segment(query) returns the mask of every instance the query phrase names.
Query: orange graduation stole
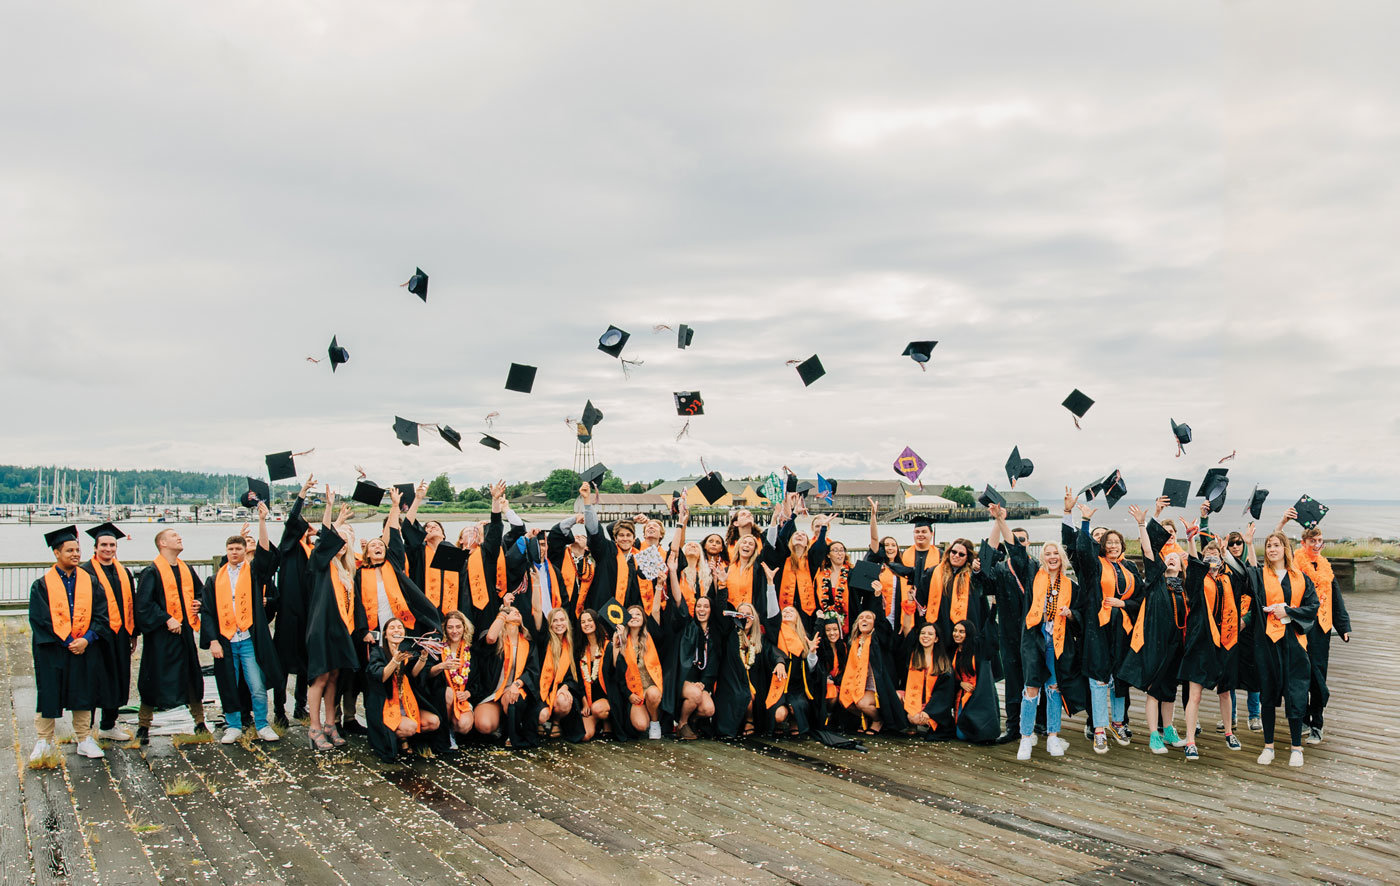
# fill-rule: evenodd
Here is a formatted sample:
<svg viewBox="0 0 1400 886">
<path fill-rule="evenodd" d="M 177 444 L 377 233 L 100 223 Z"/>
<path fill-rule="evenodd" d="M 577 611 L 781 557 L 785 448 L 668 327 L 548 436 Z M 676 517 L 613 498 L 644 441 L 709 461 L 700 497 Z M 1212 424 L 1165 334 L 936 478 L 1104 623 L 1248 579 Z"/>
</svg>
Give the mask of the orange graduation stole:
<svg viewBox="0 0 1400 886">
<path fill-rule="evenodd" d="M 737 608 L 746 603 L 752 604 L 755 563 L 750 563 L 746 568 L 739 561 L 734 561 L 729 568 L 727 590 L 728 599 L 732 607 Z"/>
<path fill-rule="evenodd" d="M 962 708 L 969 699 L 976 687 L 977 679 L 975 654 L 970 653 L 971 663 L 970 673 L 964 673 L 958 668 L 959 658 L 962 654 L 962 648 L 954 651 L 952 676 L 958 683 L 958 691 L 955 698 L 954 711 L 955 718 L 960 716 Z M 972 689 L 965 689 L 960 684 L 965 681 L 972 684 Z"/>
<path fill-rule="evenodd" d="M 419 707 L 407 675 L 401 672 L 390 677 L 391 691 L 382 708 L 382 720 L 385 727 L 392 731 L 397 729 L 405 715 L 417 723 L 419 716 Z M 403 710 L 399 710 L 401 701 Z"/>
<path fill-rule="evenodd" d="M 539 684 L 541 699 L 547 709 L 552 709 L 559 687 L 563 685 L 572 665 L 571 661 L 572 657 L 571 644 L 567 638 L 561 641 L 558 666 L 556 665 L 555 656 L 550 653 L 547 647 L 543 659 Z"/>
<path fill-rule="evenodd" d="M 971 577 L 970 565 L 955 573 L 952 582 L 952 595 L 950 601 L 950 619 L 954 624 L 967 618 Z M 930 580 L 928 603 L 926 611 L 931 614 L 930 620 L 936 620 L 941 610 L 941 604 L 948 572 L 952 568 L 945 560 L 936 567 Z"/>
<path fill-rule="evenodd" d="M 871 645 L 873 641 L 873 634 L 865 634 L 854 637 L 849 649 L 846 666 L 842 676 L 839 699 L 843 706 L 850 707 L 865 694 L 866 688 Z"/>
<path fill-rule="evenodd" d="M 807 556 L 799 557 L 790 556 L 785 563 L 778 597 L 780 608 L 795 605 L 794 600 L 800 601 L 800 610 L 809 616 L 816 612 L 817 602 Z"/>
<path fill-rule="evenodd" d="M 1057 660 L 1063 652 L 1066 629 L 1066 618 L 1058 611 L 1061 607 L 1070 605 L 1070 599 L 1061 599 L 1061 588 L 1072 587 L 1068 579 L 1064 577 L 1062 571 L 1057 574 L 1057 581 L 1053 587 L 1048 573 L 1043 568 L 1037 572 L 1033 583 L 1032 598 L 1025 620 L 1026 629 L 1036 628 L 1045 621 L 1047 610 L 1053 620 L 1051 633 Z"/>
<path fill-rule="evenodd" d="M 352 597 L 350 591 L 345 587 L 340 577 L 339 570 L 333 563 L 329 569 L 329 573 L 339 614 L 347 632 L 354 632 Z M 375 607 L 377 615 L 377 604 Z"/>
<path fill-rule="evenodd" d="M 527 632 L 522 628 L 515 632 L 516 643 L 512 644 L 507 643 L 507 636 L 503 633 L 498 639 L 497 644 L 502 660 L 501 677 L 495 690 L 485 701 L 497 701 L 504 707 L 506 706 L 502 696 L 508 683 L 519 679 L 524 670 L 529 658 L 529 641 Z"/>
<path fill-rule="evenodd" d="M 93 571 L 104 590 L 107 599 L 109 624 L 114 633 L 119 632 L 124 625 L 128 634 L 135 635 L 133 592 L 130 576 L 120 562 L 114 559 L 113 564 L 117 572 L 121 591 L 122 606 L 118 608 L 116 595 L 99 561 L 94 557 L 91 562 Z"/>
<path fill-rule="evenodd" d="M 76 570 L 74 601 L 71 613 L 66 591 L 56 565 L 45 574 L 45 582 L 53 633 L 65 641 L 82 637 L 91 626 L 93 589 L 90 576 L 82 569 Z"/>
<path fill-rule="evenodd" d="M 898 578 L 888 566 L 883 566 L 880 573 L 881 591 L 885 614 L 895 615 L 894 602 L 896 589 L 898 582 Z"/>
<path fill-rule="evenodd" d="M 230 600 L 230 587 L 227 573 L 229 568 L 226 563 L 220 567 L 215 579 L 216 609 L 220 633 L 225 639 L 230 639 L 238 632 L 251 630 L 253 623 L 251 563 L 245 561 L 241 570 L 233 592 L 236 602 Z"/>
<path fill-rule="evenodd" d="M 193 612 L 195 576 L 193 572 L 183 560 L 177 559 L 177 565 L 181 571 L 181 581 L 177 587 L 174 571 L 164 557 L 158 555 L 153 562 L 161 580 L 167 614 L 172 618 L 185 621 L 193 631 L 198 632 L 200 628 L 200 619 Z M 183 598 L 183 617 L 181 604 Z"/>
<path fill-rule="evenodd" d="M 379 566 L 363 565 L 358 572 L 360 584 L 361 600 L 365 610 L 368 628 L 373 630 L 378 628 L 378 603 L 377 586 L 365 574 L 377 571 L 383 582 L 385 590 L 393 615 L 402 621 L 407 629 L 413 629 L 415 622 L 415 616 L 407 604 L 399 584 L 395 571 L 390 563 L 386 561 Z"/>
<path fill-rule="evenodd" d="M 1207 572 L 1203 582 L 1203 594 L 1207 611 L 1207 621 L 1210 627 L 1212 639 L 1216 646 L 1229 650 L 1235 646 L 1238 638 L 1238 613 L 1229 575 L 1222 573 L 1219 582 Z M 1216 603 L 1218 597 L 1220 601 L 1219 617 L 1217 626 Z"/>
<path fill-rule="evenodd" d="M 626 682 L 630 693 L 643 698 L 644 692 L 642 680 L 636 666 L 636 647 L 634 639 L 629 631 L 624 650 L 624 656 L 626 660 Z M 655 645 L 650 635 L 644 632 L 645 646 L 643 653 L 644 665 L 654 684 L 659 690 L 663 685 L 663 674 Z"/>
<path fill-rule="evenodd" d="M 686 606 L 686 614 L 693 617 L 695 612 L 695 608 L 696 594 L 693 586 L 687 577 L 685 572 L 678 572 L 678 587 Z M 698 569 L 694 572 L 698 579 L 699 574 Z"/>
<path fill-rule="evenodd" d="M 933 673 L 932 668 L 915 668 L 911 667 L 908 671 L 904 697 L 904 707 L 907 715 L 912 716 L 922 710 L 928 704 L 937 681 L 937 675 Z"/>
<path fill-rule="evenodd" d="M 806 668 L 805 664 L 806 652 L 795 623 L 784 621 L 781 626 L 778 643 L 778 649 L 789 658 L 789 665 L 785 671 L 784 681 L 771 680 L 769 692 L 765 701 L 768 708 L 774 707 L 784 696 L 792 679 L 794 669 L 800 669 L 805 693 L 808 700 L 813 698 L 806 680 Z"/>
<path fill-rule="evenodd" d="M 1323 633 L 1329 633 L 1333 626 L 1333 589 L 1334 575 L 1329 561 L 1304 545 L 1295 558 L 1295 563 L 1301 572 L 1312 580 L 1319 600 L 1317 619 L 1318 624 Z"/>
<path fill-rule="evenodd" d="M 1305 588 L 1304 574 L 1296 570 L 1290 571 L 1286 574 L 1290 584 L 1289 599 L 1285 599 L 1283 588 L 1274 570 L 1266 566 L 1261 570 L 1267 607 L 1281 602 L 1294 608 L 1301 604 Z M 1271 611 L 1267 618 L 1265 629 L 1269 640 L 1276 643 L 1285 635 L 1286 627 Z M 1300 633 L 1296 635 L 1301 646 L 1306 649 L 1307 643 L 1305 634 Z"/>
<path fill-rule="evenodd" d="M 458 609 L 460 574 L 454 571 L 447 571 L 431 566 L 438 544 L 425 546 L 424 555 L 424 570 L 425 582 L 424 593 L 432 604 L 444 613 Z"/>
<path fill-rule="evenodd" d="M 563 582 L 574 594 L 576 619 L 583 612 L 594 575 L 594 567 L 591 559 L 587 553 L 576 563 L 571 551 L 566 550 L 562 563 L 561 576 Z"/>
<path fill-rule="evenodd" d="M 626 595 L 628 586 L 629 574 L 628 553 L 619 548 L 616 552 L 616 566 L 615 599 L 618 603 L 626 605 Z"/>
<path fill-rule="evenodd" d="M 1099 557 L 1100 565 L 1100 583 L 1103 602 L 1098 615 L 1098 622 L 1101 627 L 1107 625 L 1112 615 L 1113 609 L 1107 602 L 1117 596 L 1117 572 L 1114 566 L 1115 561 L 1105 557 Z M 1134 574 L 1124 566 L 1123 573 L 1125 584 L 1122 600 L 1130 599 L 1135 590 Z M 1132 630 L 1132 626 L 1125 617 L 1123 626 L 1126 633 Z"/>
<path fill-rule="evenodd" d="M 468 581 L 471 593 L 473 608 L 479 611 L 488 606 L 490 589 L 486 579 L 482 549 L 479 545 L 469 553 L 467 564 Z M 507 583 L 504 553 L 498 553 L 495 588 L 505 588 Z"/>
<path fill-rule="evenodd" d="M 825 592 L 825 599 L 819 599 L 818 603 L 828 610 L 833 609 L 843 614 L 849 613 L 848 598 L 849 600 L 848 570 L 844 567 L 833 568 L 829 564 L 821 569 L 818 574 L 820 586 Z"/>
</svg>

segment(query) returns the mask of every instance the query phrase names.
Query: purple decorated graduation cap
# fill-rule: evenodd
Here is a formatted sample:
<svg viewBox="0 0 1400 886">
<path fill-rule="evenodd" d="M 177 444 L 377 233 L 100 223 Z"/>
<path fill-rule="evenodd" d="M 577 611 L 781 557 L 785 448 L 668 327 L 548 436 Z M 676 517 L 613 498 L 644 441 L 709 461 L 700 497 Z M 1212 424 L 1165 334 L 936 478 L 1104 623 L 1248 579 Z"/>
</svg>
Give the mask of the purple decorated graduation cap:
<svg viewBox="0 0 1400 886">
<path fill-rule="evenodd" d="M 920 475 L 928 464 L 916 453 L 910 447 L 906 446 L 894 462 L 893 467 L 895 472 L 903 476 L 910 482 L 917 482 Z"/>
</svg>

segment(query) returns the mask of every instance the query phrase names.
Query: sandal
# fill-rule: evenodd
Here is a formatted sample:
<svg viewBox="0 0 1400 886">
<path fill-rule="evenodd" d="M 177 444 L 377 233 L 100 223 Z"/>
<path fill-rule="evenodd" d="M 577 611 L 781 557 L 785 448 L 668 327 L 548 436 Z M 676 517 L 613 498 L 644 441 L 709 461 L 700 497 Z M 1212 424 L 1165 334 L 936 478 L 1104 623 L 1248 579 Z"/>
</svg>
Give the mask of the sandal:
<svg viewBox="0 0 1400 886">
<path fill-rule="evenodd" d="M 330 726 L 323 729 L 323 734 L 328 738 L 331 743 L 332 747 L 337 748 L 345 746 L 347 743 L 345 739 L 340 736 L 338 729 L 334 726 Z"/>
<path fill-rule="evenodd" d="M 325 739 L 325 731 L 312 728 L 308 728 L 308 736 L 311 749 L 319 751 L 328 751 L 334 749 L 334 745 Z"/>
</svg>

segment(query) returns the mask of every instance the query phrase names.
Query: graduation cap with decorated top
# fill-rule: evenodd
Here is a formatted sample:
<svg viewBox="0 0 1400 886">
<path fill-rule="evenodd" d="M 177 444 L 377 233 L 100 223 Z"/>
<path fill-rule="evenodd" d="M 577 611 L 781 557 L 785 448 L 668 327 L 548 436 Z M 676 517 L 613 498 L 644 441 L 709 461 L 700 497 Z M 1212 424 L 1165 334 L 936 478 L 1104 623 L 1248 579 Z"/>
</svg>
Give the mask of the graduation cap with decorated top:
<svg viewBox="0 0 1400 886">
<path fill-rule="evenodd" d="M 407 282 L 400 284 L 401 288 L 406 288 L 411 293 L 418 296 L 425 304 L 427 300 L 429 277 L 420 267 L 416 267 L 414 273 Z"/>
</svg>

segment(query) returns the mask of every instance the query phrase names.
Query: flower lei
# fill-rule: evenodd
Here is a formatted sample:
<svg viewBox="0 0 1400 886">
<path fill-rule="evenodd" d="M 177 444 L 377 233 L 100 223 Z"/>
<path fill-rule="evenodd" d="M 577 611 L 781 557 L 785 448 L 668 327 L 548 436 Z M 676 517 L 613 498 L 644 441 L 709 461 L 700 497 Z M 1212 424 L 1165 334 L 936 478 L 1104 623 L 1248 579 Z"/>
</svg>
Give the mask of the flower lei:
<svg viewBox="0 0 1400 886">
<path fill-rule="evenodd" d="M 758 645 L 741 640 L 739 651 L 740 657 L 742 662 L 746 668 L 751 668 L 754 664 L 756 660 L 758 652 Z"/>
<path fill-rule="evenodd" d="M 585 683 L 590 684 L 596 681 L 599 676 L 602 659 L 602 655 L 594 653 L 591 646 L 588 646 L 585 658 L 581 660 L 582 670 Z"/>
</svg>

